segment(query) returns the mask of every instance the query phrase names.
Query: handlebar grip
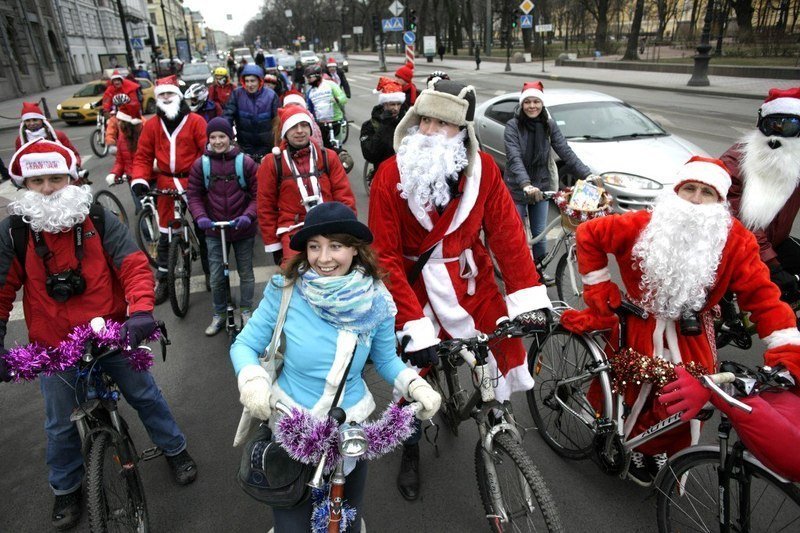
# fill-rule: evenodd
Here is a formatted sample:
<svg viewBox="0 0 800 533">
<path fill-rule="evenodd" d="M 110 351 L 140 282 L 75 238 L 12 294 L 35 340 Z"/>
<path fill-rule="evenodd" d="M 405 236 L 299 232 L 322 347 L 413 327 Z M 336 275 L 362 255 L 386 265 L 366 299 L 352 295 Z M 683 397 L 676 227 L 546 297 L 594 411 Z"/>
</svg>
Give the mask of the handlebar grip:
<svg viewBox="0 0 800 533">
<path fill-rule="evenodd" d="M 736 378 L 735 374 L 731 372 L 722 372 L 720 373 L 708 375 L 708 378 L 714 383 L 718 385 L 724 384 L 731 383 L 735 382 Z"/>
<path fill-rule="evenodd" d="M 629 301 L 623 300 L 620 305 L 615 311 L 619 315 L 626 314 L 630 314 L 635 316 L 643 320 L 647 319 L 649 315 L 647 311 Z"/>
</svg>

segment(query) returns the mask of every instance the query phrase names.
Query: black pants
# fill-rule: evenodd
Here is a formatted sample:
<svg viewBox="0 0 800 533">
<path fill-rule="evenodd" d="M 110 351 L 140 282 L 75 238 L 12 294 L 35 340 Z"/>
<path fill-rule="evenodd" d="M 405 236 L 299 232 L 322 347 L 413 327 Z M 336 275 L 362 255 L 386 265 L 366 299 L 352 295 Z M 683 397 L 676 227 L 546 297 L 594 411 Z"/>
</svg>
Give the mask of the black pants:
<svg viewBox="0 0 800 533">
<path fill-rule="evenodd" d="M 789 237 L 777 246 L 772 247 L 774 250 L 782 267 L 791 274 L 800 275 L 800 243 L 792 237 Z"/>
<path fill-rule="evenodd" d="M 333 138 L 340 134 L 341 126 L 341 122 L 325 122 L 323 123 L 318 123 L 321 132 L 323 143 L 326 148 L 334 149 L 334 147 L 331 138 L 331 130 L 333 133 Z"/>
</svg>

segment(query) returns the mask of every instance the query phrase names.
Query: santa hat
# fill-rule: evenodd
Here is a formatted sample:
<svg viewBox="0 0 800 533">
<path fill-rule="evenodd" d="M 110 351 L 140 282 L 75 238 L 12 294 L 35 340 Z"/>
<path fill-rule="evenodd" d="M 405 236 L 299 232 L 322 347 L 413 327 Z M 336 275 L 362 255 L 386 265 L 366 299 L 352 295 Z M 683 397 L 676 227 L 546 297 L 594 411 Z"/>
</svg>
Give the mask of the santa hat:
<svg viewBox="0 0 800 533">
<path fill-rule="evenodd" d="M 339 65 L 334 57 L 329 57 L 327 61 L 327 67 L 335 67 Z"/>
<path fill-rule="evenodd" d="M 264 78 L 264 82 L 266 83 L 277 84 L 278 80 L 276 76 L 268 73 L 269 74 L 265 74 Z"/>
<path fill-rule="evenodd" d="M 124 77 L 120 71 L 115 69 L 110 77 L 110 81 L 111 80 L 117 79 L 124 80 Z"/>
<path fill-rule="evenodd" d="M 176 75 L 172 75 L 157 79 L 155 88 L 154 92 L 156 96 L 166 93 L 170 93 L 180 94 L 181 92 L 178 86 L 178 80 Z"/>
<path fill-rule="evenodd" d="M 761 116 L 776 114 L 800 115 L 800 87 L 796 87 L 784 90 L 775 88 L 771 89 L 760 109 Z"/>
<path fill-rule="evenodd" d="M 43 139 L 38 139 L 23 145 L 12 157 L 9 167 L 10 174 L 15 185 L 22 187 L 26 178 L 50 175 L 68 175 L 73 179 L 78 180 L 77 167 L 77 158 L 72 151 L 60 144 Z"/>
<path fill-rule="evenodd" d="M 422 116 L 438 119 L 459 126 L 463 126 L 467 132 L 467 151 L 468 165 L 464 172 L 470 176 L 477 154 L 479 145 L 474 130 L 474 117 L 476 106 L 476 96 L 474 88 L 455 81 L 439 79 L 429 83 L 429 88 L 421 92 L 415 102 L 397 126 L 394 137 L 394 150 L 398 150 L 403 139 L 408 133 L 409 128 L 419 125 Z"/>
<path fill-rule="evenodd" d="M 285 92 L 281 97 L 282 105 L 285 106 L 292 104 L 300 105 L 304 108 L 307 108 L 307 104 L 305 98 L 302 93 L 293 89 Z"/>
<path fill-rule="evenodd" d="M 21 115 L 21 120 L 23 121 L 31 119 L 37 119 L 46 120 L 46 117 L 37 103 L 31 102 L 23 102 L 23 105 Z"/>
<path fill-rule="evenodd" d="M 412 83 L 413 77 L 413 66 L 407 63 L 395 70 L 394 76 L 408 83 Z"/>
<path fill-rule="evenodd" d="M 523 86 L 522 92 L 520 94 L 519 100 L 520 106 L 526 98 L 537 98 L 543 102 L 544 102 L 543 85 L 541 82 L 535 81 L 537 82 L 525 82 Z"/>
<path fill-rule="evenodd" d="M 296 106 L 291 106 L 287 107 L 278 108 L 278 112 L 281 123 L 281 138 L 284 138 L 287 132 L 298 123 L 305 122 L 311 126 L 311 118 L 304 108 Z"/>
<path fill-rule="evenodd" d="M 380 77 L 376 88 L 373 92 L 379 95 L 378 100 L 380 104 L 391 102 L 403 103 L 406 97 L 402 90 L 401 85 L 392 79 L 385 77 Z"/>
<path fill-rule="evenodd" d="M 720 201 L 725 201 L 731 184 L 731 180 L 729 172 L 723 162 L 718 159 L 700 156 L 693 156 L 686 164 L 681 167 L 676 178 L 676 183 L 674 187 L 675 193 L 684 184 L 688 182 L 699 182 L 711 186 L 716 190 L 720 197 Z"/>
<path fill-rule="evenodd" d="M 140 106 L 133 101 L 118 108 L 116 115 L 117 119 L 126 122 L 133 124 L 142 124 L 142 116 Z"/>
</svg>

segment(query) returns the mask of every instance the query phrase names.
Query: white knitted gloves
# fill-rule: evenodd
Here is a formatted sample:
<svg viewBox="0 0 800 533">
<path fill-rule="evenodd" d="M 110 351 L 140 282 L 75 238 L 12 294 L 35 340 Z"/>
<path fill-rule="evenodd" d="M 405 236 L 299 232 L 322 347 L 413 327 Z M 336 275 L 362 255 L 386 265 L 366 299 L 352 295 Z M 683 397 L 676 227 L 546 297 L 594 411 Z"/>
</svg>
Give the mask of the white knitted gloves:
<svg viewBox="0 0 800 533">
<path fill-rule="evenodd" d="M 249 410 L 253 417 L 262 420 L 268 420 L 271 414 L 270 404 L 271 386 L 266 370 L 259 365 L 248 365 L 241 369 L 238 376 L 238 386 L 240 393 L 240 403 Z"/>
<path fill-rule="evenodd" d="M 422 408 L 416 413 L 416 417 L 421 420 L 427 420 L 433 417 L 437 412 L 441 405 L 441 397 L 423 378 L 419 378 L 412 381 L 408 387 L 408 397 L 421 404 Z"/>
</svg>

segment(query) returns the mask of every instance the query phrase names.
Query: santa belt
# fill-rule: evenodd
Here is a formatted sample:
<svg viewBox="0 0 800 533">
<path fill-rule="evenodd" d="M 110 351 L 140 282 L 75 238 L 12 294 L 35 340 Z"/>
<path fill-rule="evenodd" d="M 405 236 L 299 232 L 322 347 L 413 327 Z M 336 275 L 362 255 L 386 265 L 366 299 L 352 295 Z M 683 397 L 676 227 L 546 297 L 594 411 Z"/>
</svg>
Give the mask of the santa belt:
<svg viewBox="0 0 800 533">
<path fill-rule="evenodd" d="M 164 176 L 181 179 L 184 179 L 189 177 L 189 172 L 173 173 L 162 171 L 160 169 L 156 169 L 157 173 Z"/>
<path fill-rule="evenodd" d="M 459 261 L 459 276 L 463 279 L 467 279 L 467 294 L 471 296 L 475 294 L 475 289 L 476 279 L 478 271 L 471 248 L 467 248 L 457 257 L 452 257 L 448 258 L 431 256 L 428 260 L 429 263 L 449 263 Z M 407 259 L 415 262 L 420 258 L 417 256 L 403 255 Z"/>
</svg>

